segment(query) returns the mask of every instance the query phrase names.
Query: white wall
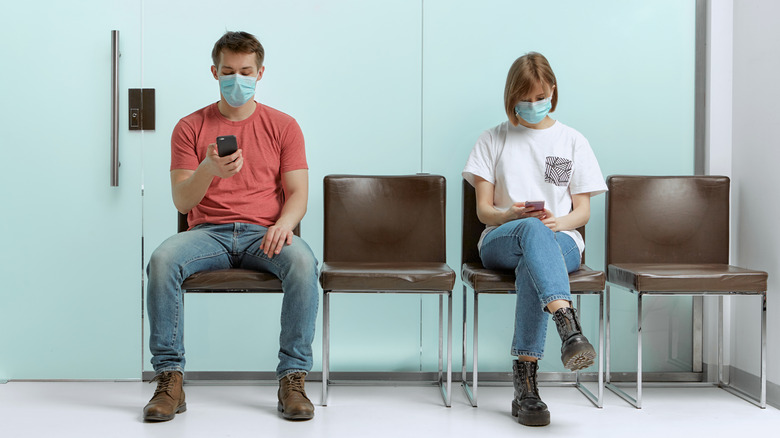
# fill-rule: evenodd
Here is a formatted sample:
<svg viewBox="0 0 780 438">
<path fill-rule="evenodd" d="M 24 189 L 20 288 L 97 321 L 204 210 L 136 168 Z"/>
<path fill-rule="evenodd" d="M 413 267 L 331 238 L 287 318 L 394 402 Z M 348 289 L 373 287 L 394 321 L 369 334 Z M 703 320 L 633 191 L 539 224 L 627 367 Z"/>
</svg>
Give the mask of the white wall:
<svg viewBox="0 0 780 438">
<path fill-rule="evenodd" d="M 780 384 L 780 304 L 778 300 L 780 292 L 780 230 L 777 219 L 780 215 L 780 196 L 777 191 L 780 186 L 780 173 L 777 168 L 780 146 L 776 123 L 780 114 L 780 84 L 776 78 L 780 69 L 780 27 L 776 25 L 780 12 L 780 2 L 773 0 L 733 1 L 733 78 L 732 209 L 733 263 L 739 266 L 767 271 L 769 275 L 767 306 L 768 359 L 768 381 Z M 759 308 L 757 300 L 746 304 L 744 299 L 732 299 L 732 326 L 731 364 L 740 370 L 755 375 L 759 374 L 757 312 Z"/>
</svg>

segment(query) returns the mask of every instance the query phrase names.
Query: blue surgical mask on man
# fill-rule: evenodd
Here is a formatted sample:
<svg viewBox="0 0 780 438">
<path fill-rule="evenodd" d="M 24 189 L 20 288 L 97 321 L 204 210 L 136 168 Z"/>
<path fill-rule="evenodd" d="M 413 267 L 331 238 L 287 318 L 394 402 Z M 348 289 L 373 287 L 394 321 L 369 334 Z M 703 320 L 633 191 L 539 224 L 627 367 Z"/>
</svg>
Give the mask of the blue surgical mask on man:
<svg viewBox="0 0 780 438">
<path fill-rule="evenodd" d="M 227 103 L 232 107 L 240 107 L 254 97 L 257 77 L 245 76 L 238 74 L 219 76 L 220 90 Z"/>
<path fill-rule="evenodd" d="M 528 123 L 534 125 L 540 123 L 547 115 L 552 107 L 551 101 L 552 99 L 552 94 L 550 97 L 534 102 L 524 102 L 522 101 L 517 103 L 514 109 L 516 115 L 524 120 Z"/>
</svg>

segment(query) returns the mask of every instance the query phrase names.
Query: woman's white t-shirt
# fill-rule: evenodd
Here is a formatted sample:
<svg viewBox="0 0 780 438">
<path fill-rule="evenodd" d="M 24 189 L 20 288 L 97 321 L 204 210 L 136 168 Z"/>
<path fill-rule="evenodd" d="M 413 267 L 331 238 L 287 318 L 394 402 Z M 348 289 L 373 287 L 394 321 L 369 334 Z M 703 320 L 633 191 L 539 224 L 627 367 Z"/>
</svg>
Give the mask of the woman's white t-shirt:
<svg viewBox="0 0 780 438">
<path fill-rule="evenodd" d="M 582 134 L 558 121 L 547 129 L 533 129 L 522 126 L 514 126 L 507 121 L 483 132 L 472 151 L 462 173 L 463 178 L 475 186 L 474 176 L 479 176 L 494 185 L 494 206 L 500 210 L 508 210 L 514 203 L 544 200 L 545 206 L 556 217 L 567 215 L 572 211 L 572 194 L 589 193 L 593 196 L 605 192 L 607 188 L 597 160 L 588 142 Z M 582 254 L 584 242 L 577 230 L 563 231 L 573 238 Z M 478 244 L 480 248 L 485 235 L 497 226 L 488 226 L 481 236 Z"/>
</svg>

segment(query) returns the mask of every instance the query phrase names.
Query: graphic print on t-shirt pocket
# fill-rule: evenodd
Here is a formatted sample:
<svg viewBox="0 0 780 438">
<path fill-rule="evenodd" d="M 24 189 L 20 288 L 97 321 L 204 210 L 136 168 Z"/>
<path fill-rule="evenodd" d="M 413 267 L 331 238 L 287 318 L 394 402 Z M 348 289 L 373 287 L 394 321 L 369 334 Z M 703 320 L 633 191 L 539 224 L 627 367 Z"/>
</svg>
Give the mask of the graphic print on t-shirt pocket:
<svg viewBox="0 0 780 438">
<path fill-rule="evenodd" d="M 552 156 L 546 157 L 545 176 L 545 182 L 553 184 L 557 186 L 567 186 L 570 180 L 572 169 L 572 161 L 564 158 Z"/>
</svg>

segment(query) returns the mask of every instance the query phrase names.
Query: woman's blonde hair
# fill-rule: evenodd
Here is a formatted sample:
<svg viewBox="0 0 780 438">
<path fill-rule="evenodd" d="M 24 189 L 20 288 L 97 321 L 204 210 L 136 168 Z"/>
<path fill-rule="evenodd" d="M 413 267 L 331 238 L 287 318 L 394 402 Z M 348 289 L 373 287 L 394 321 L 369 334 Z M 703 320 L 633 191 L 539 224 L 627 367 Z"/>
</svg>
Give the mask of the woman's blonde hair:
<svg viewBox="0 0 780 438">
<path fill-rule="evenodd" d="M 558 95 L 558 88 L 555 76 L 547 60 L 542 54 L 535 52 L 530 52 L 515 60 L 508 72 L 504 95 L 505 111 L 511 123 L 516 126 L 520 123 L 515 113 L 514 107 L 520 100 L 525 97 L 538 82 L 551 88 L 554 86 L 551 102 L 552 106 L 550 112 L 555 111 L 557 105 Z"/>
</svg>

